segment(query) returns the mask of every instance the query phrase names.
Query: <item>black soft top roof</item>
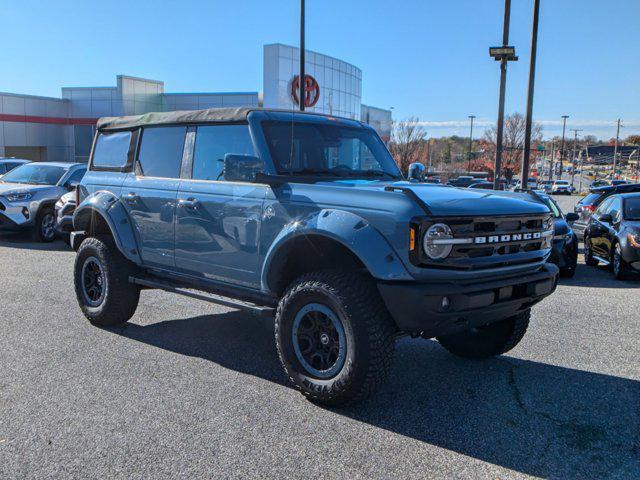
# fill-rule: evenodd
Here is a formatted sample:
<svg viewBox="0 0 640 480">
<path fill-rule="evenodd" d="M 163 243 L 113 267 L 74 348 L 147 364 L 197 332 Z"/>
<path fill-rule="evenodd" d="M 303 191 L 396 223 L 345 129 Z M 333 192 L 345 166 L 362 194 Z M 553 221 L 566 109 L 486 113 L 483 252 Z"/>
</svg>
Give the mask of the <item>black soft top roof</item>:
<svg viewBox="0 0 640 480">
<path fill-rule="evenodd" d="M 240 122 L 245 121 L 250 111 L 258 109 L 255 108 L 242 107 L 238 108 L 214 108 L 202 110 L 177 111 L 163 112 L 152 112 L 140 115 L 116 117 L 104 117 L 99 119 L 97 123 L 97 127 L 99 131 L 122 130 L 132 129 L 138 127 L 152 125 L 175 124 L 229 122 Z"/>
<path fill-rule="evenodd" d="M 103 117 L 98 120 L 97 127 L 99 131 L 107 131 L 128 130 L 140 127 L 156 125 L 214 123 L 234 123 L 245 122 L 252 111 L 262 111 L 275 114 L 304 115 L 334 119 L 339 118 L 344 121 L 363 126 L 361 121 L 313 112 L 304 112 L 281 109 L 268 109 L 257 107 L 238 107 L 236 108 L 214 108 L 198 110 L 160 112 L 152 112 L 140 115 L 116 117 Z"/>
</svg>

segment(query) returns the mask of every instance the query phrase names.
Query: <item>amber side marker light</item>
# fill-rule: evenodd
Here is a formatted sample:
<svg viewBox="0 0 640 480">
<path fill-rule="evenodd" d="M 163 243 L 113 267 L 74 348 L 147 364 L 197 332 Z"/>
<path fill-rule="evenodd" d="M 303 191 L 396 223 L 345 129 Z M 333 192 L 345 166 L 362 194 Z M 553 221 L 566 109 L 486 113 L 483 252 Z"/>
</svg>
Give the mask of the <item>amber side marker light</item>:
<svg viewBox="0 0 640 480">
<path fill-rule="evenodd" d="M 628 236 L 628 240 L 631 245 L 636 248 L 640 248 L 640 243 L 638 238 L 636 238 L 636 236 L 630 233 L 628 233 L 627 238 Z"/>
<path fill-rule="evenodd" d="M 409 250 L 413 251 L 415 248 L 415 236 L 416 238 L 415 230 L 414 228 L 410 228 L 409 243 Z"/>
</svg>

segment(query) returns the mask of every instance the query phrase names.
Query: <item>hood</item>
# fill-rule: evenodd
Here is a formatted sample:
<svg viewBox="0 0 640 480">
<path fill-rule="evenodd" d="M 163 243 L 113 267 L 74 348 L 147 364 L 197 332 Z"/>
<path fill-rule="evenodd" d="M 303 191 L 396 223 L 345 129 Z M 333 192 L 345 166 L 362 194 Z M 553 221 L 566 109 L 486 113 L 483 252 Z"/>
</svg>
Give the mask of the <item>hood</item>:
<svg viewBox="0 0 640 480">
<path fill-rule="evenodd" d="M 549 213 L 549 207 L 525 193 L 521 193 L 472 189 L 429 184 L 418 184 L 406 182 L 397 182 L 388 185 L 410 189 L 418 198 L 424 202 L 435 216 L 480 216 L 511 215 L 525 215 Z"/>
<path fill-rule="evenodd" d="M 33 184 L 11 183 L 4 183 L 0 182 L 0 196 L 10 192 L 20 191 L 20 192 L 24 191 L 35 192 L 47 190 L 51 189 L 56 187 L 53 185 L 37 185 Z"/>
</svg>

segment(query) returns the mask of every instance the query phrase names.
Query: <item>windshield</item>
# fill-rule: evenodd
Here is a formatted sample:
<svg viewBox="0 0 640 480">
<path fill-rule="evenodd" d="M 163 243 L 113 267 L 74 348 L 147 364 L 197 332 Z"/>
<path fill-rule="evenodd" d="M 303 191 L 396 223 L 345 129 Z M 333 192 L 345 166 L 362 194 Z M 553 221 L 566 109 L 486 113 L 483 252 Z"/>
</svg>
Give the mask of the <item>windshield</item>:
<svg viewBox="0 0 640 480">
<path fill-rule="evenodd" d="M 553 199 L 549 198 L 551 197 L 542 197 L 544 202 L 549 208 L 556 219 L 562 217 L 562 214 L 560 209 Z"/>
<path fill-rule="evenodd" d="M 625 199 L 624 204 L 624 218 L 628 220 L 640 220 L 640 197 L 633 197 Z"/>
<path fill-rule="evenodd" d="M 343 126 L 338 124 L 304 123 L 297 123 L 277 121 L 267 121 L 262 124 L 270 151 L 278 174 L 316 175 L 338 177 L 377 177 L 391 179 L 398 179 L 402 176 L 395 163 L 381 140 L 372 132 L 367 129 Z"/>
<path fill-rule="evenodd" d="M 30 163 L 16 168 L 3 176 L 1 180 L 4 183 L 18 183 L 25 184 L 48 185 L 56 185 L 66 172 L 67 168 L 60 166 Z"/>
</svg>

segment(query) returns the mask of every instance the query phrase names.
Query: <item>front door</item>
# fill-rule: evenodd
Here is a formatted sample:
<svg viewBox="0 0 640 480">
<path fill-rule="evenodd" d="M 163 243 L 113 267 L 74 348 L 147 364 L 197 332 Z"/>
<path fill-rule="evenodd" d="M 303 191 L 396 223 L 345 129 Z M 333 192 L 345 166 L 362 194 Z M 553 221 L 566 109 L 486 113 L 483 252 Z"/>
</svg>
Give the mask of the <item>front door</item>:
<svg viewBox="0 0 640 480">
<path fill-rule="evenodd" d="M 180 174 L 186 131 L 186 127 L 148 127 L 143 129 L 138 156 L 134 173 L 128 175 L 121 189 L 121 199 L 128 211 L 135 230 L 142 260 L 145 265 L 171 269 L 175 268 L 174 250 L 175 244 L 175 218 L 177 193 L 180 181 Z"/>
<path fill-rule="evenodd" d="M 195 135 L 193 152 L 190 156 L 192 167 L 180 184 L 177 199 L 175 256 L 177 269 L 185 273 L 210 279 L 258 288 L 260 284 L 260 268 L 258 256 L 258 249 L 263 207 L 267 186 L 258 184 L 224 181 L 224 158 L 226 154 L 255 155 L 247 125 L 209 125 L 199 127 L 188 135 Z"/>
</svg>

